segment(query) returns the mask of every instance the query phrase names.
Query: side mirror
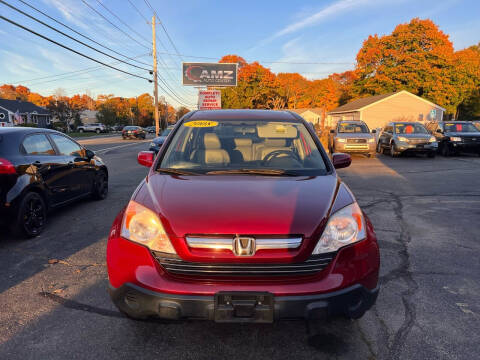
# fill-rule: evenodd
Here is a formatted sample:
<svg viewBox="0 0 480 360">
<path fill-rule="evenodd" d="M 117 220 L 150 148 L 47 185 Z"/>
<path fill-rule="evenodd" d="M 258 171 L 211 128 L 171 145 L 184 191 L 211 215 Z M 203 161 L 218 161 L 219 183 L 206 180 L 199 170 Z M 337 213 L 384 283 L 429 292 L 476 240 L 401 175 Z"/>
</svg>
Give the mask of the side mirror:
<svg viewBox="0 0 480 360">
<path fill-rule="evenodd" d="M 375 134 L 377 132 L 376 129 L 372 129 L 374 130 L 371 130 L 371 133 Z"/>
<path fill-rule="evenodd" d="M 442 133 L 442 130 L 439 128 L 437 128 L 436 131 L 438 133 Z"/>
<path fill-rule="evenodd" d="M 336 133 L 335 132 L 335 130 L 331 129 L 330 132 L 332 134 Z"/>
<path fill-rule="evenodd" d="M 91 160 L 95 155 L 95 152 L 91 151 L 93 150 L 85 149 L 85 152 L 87 159 Z"/>
<path fill-rule="evenodd" d="M 351 157 L 349 154 L 341 153 L 334 153 L 332 157 L 332 161 L 335 169 L 345 168 L 351 165 Z"/>
<path fill-rule="evenodd" d="M 154 152 L 150 151 L 142 151 L 138 153 L 137 160 L 140 165 L 148 167 L 151 167 L 154 161 Z"/>
</svg>

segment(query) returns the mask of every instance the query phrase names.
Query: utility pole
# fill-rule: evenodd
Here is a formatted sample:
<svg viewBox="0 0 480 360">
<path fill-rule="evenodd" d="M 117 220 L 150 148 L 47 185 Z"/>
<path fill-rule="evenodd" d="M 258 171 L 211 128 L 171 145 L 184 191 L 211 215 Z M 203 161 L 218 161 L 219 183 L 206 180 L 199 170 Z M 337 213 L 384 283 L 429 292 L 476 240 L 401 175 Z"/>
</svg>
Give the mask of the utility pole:
<svg viewBox="0 0 480 360">
<path fill-rule="evenodd" d="M 159 120 L 158 97 L 158 89 L 157 66 L 157 62 L 156 43 L 156 39 L 155 18 L 155 14 L 152 18 L 152 32 L 153 54 L 153 65 L 154 87 L 154 104 L 155 108 L 154 112 L 155 124 L 155 133 L 157 137 L 159 133 Z"/>
</svg>

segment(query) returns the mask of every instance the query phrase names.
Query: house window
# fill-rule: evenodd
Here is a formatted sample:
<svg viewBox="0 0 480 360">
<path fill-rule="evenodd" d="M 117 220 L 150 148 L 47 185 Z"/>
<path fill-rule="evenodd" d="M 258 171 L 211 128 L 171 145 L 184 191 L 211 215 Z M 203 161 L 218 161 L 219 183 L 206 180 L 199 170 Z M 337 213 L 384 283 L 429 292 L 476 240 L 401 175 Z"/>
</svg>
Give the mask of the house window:
<svg viewBox="0 0 480 360">
<path fill-rule="evenodd" d="M 422 122 L 424 117 L 423 114 L 419 114 L 418 119 L 418 121 Z"/>
</svg>

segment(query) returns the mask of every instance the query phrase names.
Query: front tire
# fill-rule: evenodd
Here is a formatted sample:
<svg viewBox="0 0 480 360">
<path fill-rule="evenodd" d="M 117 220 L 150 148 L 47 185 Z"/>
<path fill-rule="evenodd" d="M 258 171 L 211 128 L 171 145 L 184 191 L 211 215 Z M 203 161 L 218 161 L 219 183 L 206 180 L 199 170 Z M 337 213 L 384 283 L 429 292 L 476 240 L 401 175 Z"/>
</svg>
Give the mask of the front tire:
<svg viewBox="0 0 480 360">
<path fill-rule="evenodd" d="M 396 150 L 395 145 L 395 144 L 393 141 L 390 146 L 390 156 L 393 158 L 397 157 L 399 154 L 400 153 Z"/>
<path fill-rule="evenodd" d="M 47 214 L 47 208 L 44 200 L 42 196 L 35 192 L 29 192 L 21 199 L 15 218 L 11 227 L 11 231 L 15 236 L 23 238 L 32 238 L 41 234 L 45 227 Z"/>
<path fill-rule="evenodd" d="M 102 133 L 101 132 L 100 129 L 96 129 L 95 133 L 96 132 L 98 134 Z"/>
<path fill-rule="evenodd" d="M 82 133 L 85 131 L 83 129 L 79 129 L 79 132 Z"/>
<path fill-rule="evenodd" d="M 441 151 L 442 156 L 447 157 L 451 156 L 451 152 L 449 147 L 448 144 L 444 143 L 442 146 Z"/>
<path fill-rule="evenodd" d="M 103 200 L 107 197 L 108 193 L 108 177 L 105 171 L 101 170 L 96 175 L 95 180 L 93 185 L 92 198 L 95 200 Z"/>
<path fill-rule="evenodd" d="M 381 154 L 383 150 L 382 149 L 381 143 L 379 141 L 376 148 L 376 152 L 380 154 Z"/>
<path fill-rule="evenodd" d="M 430 152 L 428 154 L 429 159 L 430 158 L 435 158 L 436 155 L 434 151 Z"/>
</svg>

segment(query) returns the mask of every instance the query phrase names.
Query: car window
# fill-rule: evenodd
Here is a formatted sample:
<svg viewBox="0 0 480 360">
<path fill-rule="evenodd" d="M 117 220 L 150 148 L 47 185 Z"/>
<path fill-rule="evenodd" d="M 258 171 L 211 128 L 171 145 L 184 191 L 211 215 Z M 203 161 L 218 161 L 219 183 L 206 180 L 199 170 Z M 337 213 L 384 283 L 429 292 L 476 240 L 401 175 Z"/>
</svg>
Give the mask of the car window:
<svg viewBox="0 0 480 360">
<path fill-rule="evenodd" d="M 473 124 L 469 123 L 445 123 L 445 131 L 448 132 L 476 132 L 478 131 L 476 127 Z"/>
<path fill-rule="evenodd" d="M 347 123 L 341 123 L 338 128 L 338 132 L 341 133 L 367 133 L 369 132 L 367 127 L 365 124 Z"/>
<path fill-rule="evenodd" d="M 393 133 L 393 127 L 391 126 L 386 126 L 384 132 L 391 134 Z"/>
<path fill-rule="evenodd" d="M 168 136 L 168 135 L 171 131 L 173 129 L 168 129 L 168 128 L 164 130 L 161 134 L 161 136 Z"/>
<path fill-rule="evenodd" d="M 73 156 L 77 156 L 82 157 L 83 155 L 83 149 L 77 144 L 71 140 L 61 135 L 53 134 L 49 135 L 55 143 L 61 155 Z"/>
<path fill-rule="evenodd" d="M 181 169 L 201 173 L 206 173 L 212 171 L 239 170 L 271 169 L 291 171 L 301 175 L 321 175 L 326 173 L 327 167 L 321 153 L 306 127 L 301 122 L 248 120 L 218 120 L 214 121 L 204 120 L 196 120 L 184 122 L 176 132 L 166 151 L 164 156 L 160 163 L 161 168 Z"/>
<path fill-rule="evenodd" d="M 395 127 L 395 133 L 398 134 L 427 134 L 428 132 L 423 125 L 416 123 L 396 123 L 394 129 Z"/>
<path fill-rule="evenodd" d="M 31 135 L 25 138 L 22 145 L 27 155 L 55 155 L 56 153 L 48 139 L 45 134 L 34 134 L 36 135 Z"/>
</svg>

